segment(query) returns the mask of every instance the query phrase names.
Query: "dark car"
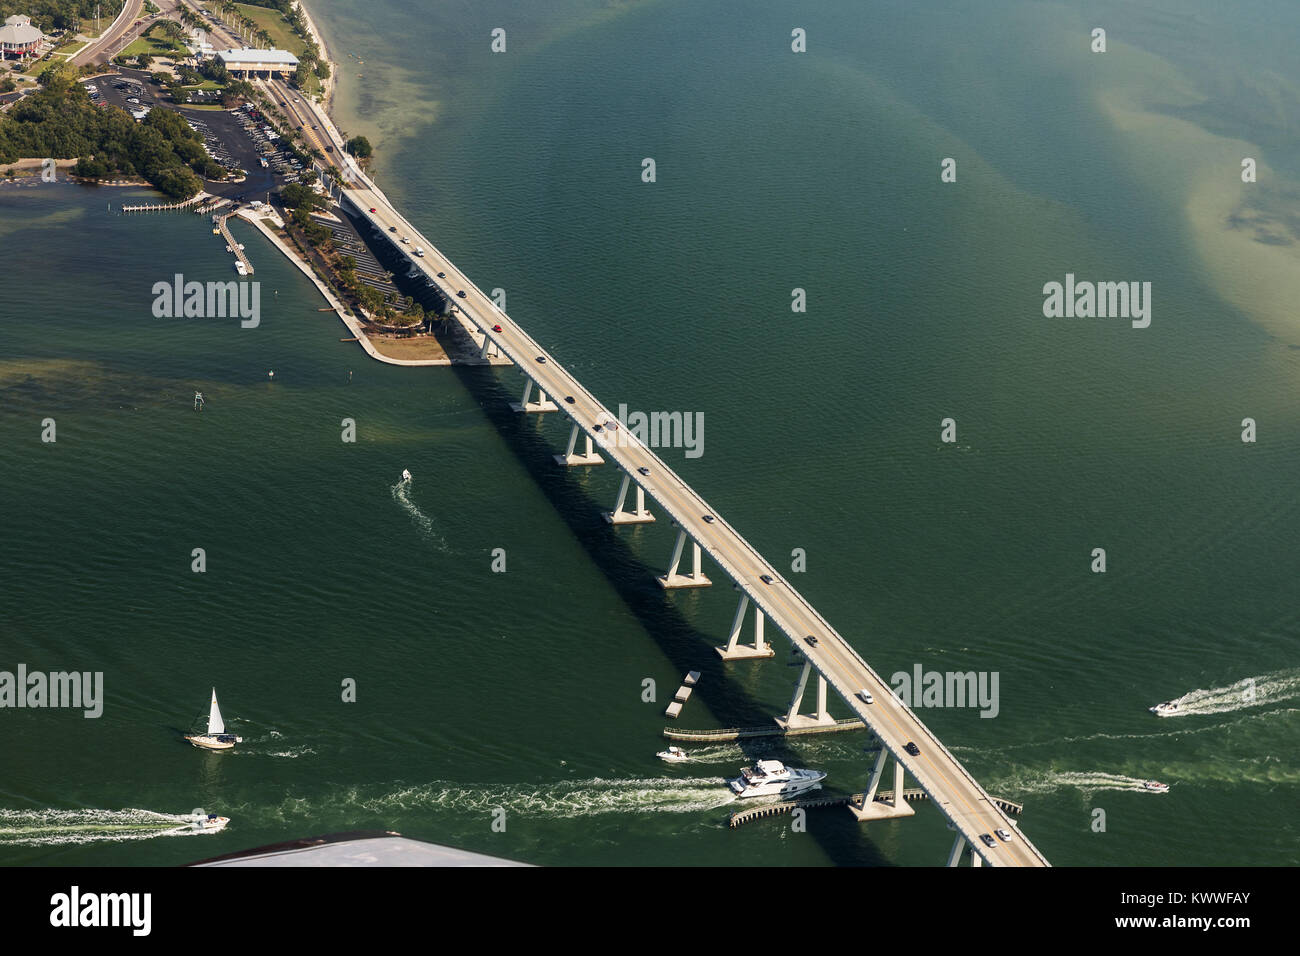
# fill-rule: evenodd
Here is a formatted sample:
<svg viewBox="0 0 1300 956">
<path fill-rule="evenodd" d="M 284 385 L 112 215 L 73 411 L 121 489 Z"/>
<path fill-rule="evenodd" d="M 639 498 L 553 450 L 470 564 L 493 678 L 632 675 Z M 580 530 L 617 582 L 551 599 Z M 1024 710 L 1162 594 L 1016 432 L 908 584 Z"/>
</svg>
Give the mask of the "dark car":
<svg viewBox="0 0 1300 956">
<path fill-rule="evenodd" d="M 441 278 L 445 278 L 445 273 L 441 271 L 437 273 L 437 277 Z"/>
<path fill-rule="evenodd" d="M 638 473 L 642 474 L 644 476 L 648 476 L 650 472 L 649 471 L 648 467 L 643 466 L 637 468 Z"/>
<path fill-rule="evenodd" d="M 543 356 L 538 356 L 536 359 L 537 362 L 544 364 L 546 363 L 546 358 Z"/>
<path fill-rule="evenodd" d="M 600 432 L 603 430 L 601 424 L 597 424 L 593 426 L 595 432 Z"/>
<path fill-rule="evenodd" d="M 708 514 L 701 516 L 705 522 L 709 523 L 713 523 L 715 520 L 714 516 Z"/>
<path fill-rule="evenodd" d="M 774 579 L 769 575 L 764 574 L 760 576 L 760 580 L 764 583 L 770 585 L 774 583 Z"/>
<path fill-rule="evenodd" d="M 503 331 L 501 326 L 498 324 L 492 326 L 492 330 L 499 333 Z"/>
<path fill-rule="evenodd" d="M 465 290 L 458 290 L 457 296 L 461 298 L 466 298 L 466 294 Z"/>
<path fill-rule="evenodd" d="M 986 846 L 995 848 L 996 844 L 993 838 L 990 834 L 981 834 L 980 837 L 981 841 L 985 843 Z"/>
<path fill-rule="evenodd" d="M 395 233 L 397 230 L 396 226 L 390 226 L 389 229 L 390 232 Z"/>
<path fill-rule="evenodd" d="M 909 741 L 904 748 L 907 753 L 913 756 L 919 755 L 919 749 L 914 742 Z"/>
<path fill-rule="evenodd" d="M 805 642 L 810 646 L 814 647 L 818 646 L 818 640 L 815 635 L 807 635 L 805 638 Z"/>
</svg>

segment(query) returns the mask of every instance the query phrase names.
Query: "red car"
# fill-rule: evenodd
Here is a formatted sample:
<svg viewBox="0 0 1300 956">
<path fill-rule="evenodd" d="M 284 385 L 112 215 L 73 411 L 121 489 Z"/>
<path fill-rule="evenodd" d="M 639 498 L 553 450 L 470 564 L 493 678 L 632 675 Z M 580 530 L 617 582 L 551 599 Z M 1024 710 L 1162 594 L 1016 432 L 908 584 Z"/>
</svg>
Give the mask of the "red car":
<svg viewBox="0 0 1300 956">
<path fill-rule="evenodd" d="M 371 207 L 369 210 L 370 213 L 376 213 L 377 211 L 376 207 Z"/>
<path fill-rule="evenodd" d="M 492 326 L 492 331 L 499 333 L 503 331 L 501 326 L 498 324 Z"/>
</svg>

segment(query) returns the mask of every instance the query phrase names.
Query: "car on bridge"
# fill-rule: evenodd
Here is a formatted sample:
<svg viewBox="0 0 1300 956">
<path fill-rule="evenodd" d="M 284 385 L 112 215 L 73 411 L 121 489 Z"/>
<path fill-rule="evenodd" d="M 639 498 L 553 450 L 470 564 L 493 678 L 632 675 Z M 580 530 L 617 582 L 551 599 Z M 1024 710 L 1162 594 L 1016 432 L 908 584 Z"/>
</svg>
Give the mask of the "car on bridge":
<svg viewBox="0 0 1300 956">
<path fill-rule="evenodd" d="M 1004 842 L 1011 842 L 1012 838 L 1010 833 L 1006 829 L 1000 828 L 994 831 L 997 837 Z"/>
<path fill-rule="evenodd" d="M 377 208 L 375 207 L 370 207 L 369 210 L 370 213 L 375 213 L 377 212 Z"/>
<path fill-rule="evenodd" d="M 537 356 L 536 361 L 539 363 L 545 364 L 547 359 L 543 356 Z"/>
<path fill-rule="evenodd" d="M 492 326 L 492 330 L 499 333 L 503 331 L 501 326 L 498 324 Z"/>
<path fill-rule="evenodd" d="M 981 841 L 985 843 L 985 845 L 991 848 L 997 846 L 993 838 L 990 834 L 981 834 L 980 837 Z"/>
<path fill-rule="evenodd" d="M 574 397 L 570 395 L 565 397 L 565 402 L 569 404 L 575 404 L 576 401 Z"/>
<path fill-rule="evenodd" d="M 463 290 L 458 290 L 457 296 L 463 299 L 467 297 L 467 293 Z"/>
<path fill-rule="evenodd" d="M 913 756 L 918 756 L 920 752 L 918 746 L 913 742 L 909 741 L 904 748 L 907 753 Z"/>
<path fill-rule="evenodd" d="M 871 693 L 865 689 L 862 689 L 857 692 L 856 696 L 866 704 L 874 704 L 874 699 Z"/>
<path fill-rule="evenodd" d="M 810 646 L 817 647 L 819 643 L 817 637 L 814 635 L 807 635 L 805 638 L 805 642 Z"/>
<path fill-rule="evenodd" d="M 760 580 L 765 584 L 770 585 L 774 583 L 774 579 L 770 575 L 764 574 L 760 576 Z"/>
<path fill-rule="evenodd" d="M 650 473 L 648 467 L 643 466 L 637 468 L 638 473 L 642 474 L 644 476 L 648 476 Z"/>
<path fill-rule="evenodd" d="M 440 278 L 445 278 L 445 273 L 441 271 L 437 273 L 437 277 Z"/>
</svg>

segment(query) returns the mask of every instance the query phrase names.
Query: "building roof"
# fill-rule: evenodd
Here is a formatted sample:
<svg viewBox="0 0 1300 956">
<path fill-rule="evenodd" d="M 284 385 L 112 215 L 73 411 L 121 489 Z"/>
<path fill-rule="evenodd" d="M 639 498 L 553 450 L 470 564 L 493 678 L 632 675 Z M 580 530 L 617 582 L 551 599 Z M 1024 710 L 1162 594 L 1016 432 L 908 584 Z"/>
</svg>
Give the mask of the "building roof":
<svg viewBox="0 0 1300 956">
<path fill-rule="evenodd" d="M 0 28 L 0 43 L 9 44 L 27 44 L 39 41 L 44 36 L 40 30 L 32 26 L 29 17 L 20 15 L 11 15 L 5 19 L 4 26 Z"/>
<path fill-rule="evenodd" d="M 297 67 L 299 61 L 294 55 L 284 50 L 273 49 L 267 50 L 246 48 L 218 51 L 215 55 L 228 65 L 235 63 L 268 66 L 276 65 Z"/>
</svg>

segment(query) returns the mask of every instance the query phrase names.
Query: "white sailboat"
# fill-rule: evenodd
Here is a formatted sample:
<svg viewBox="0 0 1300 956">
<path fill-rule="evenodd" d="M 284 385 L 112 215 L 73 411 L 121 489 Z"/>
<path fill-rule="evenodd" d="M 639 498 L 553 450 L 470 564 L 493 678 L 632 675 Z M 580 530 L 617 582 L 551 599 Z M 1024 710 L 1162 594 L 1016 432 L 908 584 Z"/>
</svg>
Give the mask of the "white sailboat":
<svg viewBox="0 0 1300 956">
<path fill-rule="evenodd" d="M 206 734 L 187 734 L 184 738 L 200 749 L 218 750 L 231 749 L 237 743 L 242 742 L 242 738 L 226 733 L 223 719 L 219 707 L 214 687 L 212 693 Z"/>
</svg>

